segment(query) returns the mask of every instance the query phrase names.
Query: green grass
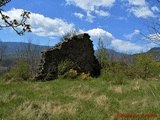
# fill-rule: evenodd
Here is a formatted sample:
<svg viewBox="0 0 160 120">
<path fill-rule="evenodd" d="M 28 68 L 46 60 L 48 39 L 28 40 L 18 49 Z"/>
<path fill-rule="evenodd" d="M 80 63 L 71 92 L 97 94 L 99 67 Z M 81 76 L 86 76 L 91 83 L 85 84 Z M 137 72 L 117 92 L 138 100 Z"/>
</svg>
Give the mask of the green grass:
<svg viewBox="0 0 160 120">
<path fill-rule="evenodd" d="M 155 120 L 160 120 L 160 80 L 138 80 L 130 81 L 123 85 L 118 85 L 96 78 L 98 79 L 86 80 L 76 80 L 62 79 L 46 82 L 8 82 L 0 81 L 0 119 L 9 120 L 56 120 L 122 120 L 126 118 L 117 118 L 117 113 L 124 114 L 135 114 L 139 115 L 144 114 L 156 114 L 157 116 Z M 133 120 L 146 120 L 140 116 L 136 118 L 128 118 L 126 119 Z"/>
</svg>

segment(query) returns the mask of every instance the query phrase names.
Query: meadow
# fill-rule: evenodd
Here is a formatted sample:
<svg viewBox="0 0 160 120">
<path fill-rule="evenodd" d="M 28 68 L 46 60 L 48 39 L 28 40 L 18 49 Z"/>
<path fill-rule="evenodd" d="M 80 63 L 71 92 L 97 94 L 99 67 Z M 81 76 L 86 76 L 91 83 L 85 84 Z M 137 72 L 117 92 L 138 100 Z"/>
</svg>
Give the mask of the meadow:
<svg viewBox="0 0 160 120">
<path fill-rule="evenodd" d="M 121 120 L 125 119 L 130 120 L 142 120 L 149 119 L 160 120 L 160 81 L 156 79 L 152 79 L 144 80 L 140 79 L 132 80 L 128 80 L 123 84 L 115 84 L 109 81 L 102 80 L 101 77 L 88 80 L 76 79 L 58 79 L 53 81 L 41 82 L 32 82 L 28 81 L 14 82 L 0 80 L 0 119 L 5 120 Z"/>
</svg>

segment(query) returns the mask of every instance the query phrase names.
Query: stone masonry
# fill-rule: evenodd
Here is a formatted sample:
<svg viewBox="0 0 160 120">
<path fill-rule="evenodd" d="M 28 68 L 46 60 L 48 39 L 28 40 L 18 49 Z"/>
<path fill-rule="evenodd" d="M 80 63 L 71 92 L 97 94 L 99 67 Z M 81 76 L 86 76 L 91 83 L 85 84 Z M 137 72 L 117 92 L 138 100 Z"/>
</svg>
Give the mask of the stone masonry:
<svg viewBox="0 0 160 120">
<path fill-rule="evenodd" d="M 92 41 L 91 42 L 90 37 L 88 34 L 84 33 L 84 34 L 77 35 L 67 39 L 63 40 L 63 42 L 61 42 L 53 47 L 46 50 L 42 51 L 42 55 L 40 64 L 38 70 L 38 72 L 35 78 L 35 79 L 40 80 L 53 80 L 57 78 L 58 76 L 58 64 L 64 60 L 67 59 L 71 60 L 77 66 L 79 67 L 75 68 L 77 67 L 73 68 L 77 70 L 80 75 L 82 72 L 87 73 L 91 73 L 89 74 L 93 77 L 98 77 L 100 74 L 101 67 L 99 63 L 94 54 L 94 51 Z"/>
</svg>

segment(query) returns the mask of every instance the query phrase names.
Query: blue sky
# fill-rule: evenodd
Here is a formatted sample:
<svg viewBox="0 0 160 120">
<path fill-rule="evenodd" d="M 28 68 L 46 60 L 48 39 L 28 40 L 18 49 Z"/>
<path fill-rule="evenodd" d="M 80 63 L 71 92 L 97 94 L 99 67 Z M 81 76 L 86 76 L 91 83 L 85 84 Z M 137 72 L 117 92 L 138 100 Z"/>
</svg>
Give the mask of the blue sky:
<svg viewBox="0 0 160 120">
<path fill-rule="evenodd" d="M 149 40 L 145 40 L 143 36 L 139 33 L 142 32 L 148 36 L 149 34 L 144 24 L 150 21 L 159 17 L 157 13 L 160 9 L 154 3 L 148 0 L 33 0 L 13 0 L 3 8 L 5 14 L 9 15 L 11 19 L 15 19 L 20 20 L 20 15 L 24 9 L 31 12 L 30 18 L 27 22 L 31 25 L 32 33 L 27 33 L 23 36 L 18 36 L 12 29 L 8 28 L 0 30 L 0 39 L 3 41 L 7 41 L 26 42 L 30 39 L 34 44 L 48 45 L 52 46 L 59 42 L 62 35 L 75 29 L 84 32 L 89 33 L 94 44 L 94 48 L 96 49 L 98 40 L 100 38 L 103 40 L 107 48 L 115 49 L 116 51 L 128 53 L 135 53 L 149 50 L 151 48 L 157 46 Z M 0 24 L 4 24 L 3 23 L 0 19 Z"/>
</svg>

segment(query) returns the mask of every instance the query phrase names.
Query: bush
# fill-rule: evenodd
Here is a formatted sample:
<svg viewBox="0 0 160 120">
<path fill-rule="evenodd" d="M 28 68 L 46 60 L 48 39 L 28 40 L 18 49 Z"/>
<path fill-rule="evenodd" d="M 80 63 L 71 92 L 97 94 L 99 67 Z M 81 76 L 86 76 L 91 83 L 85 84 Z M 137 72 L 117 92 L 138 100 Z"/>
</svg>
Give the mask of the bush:
<svg viewBox="0 0 160 120">
<path fill-rule="evenodd" d="M 143 55 L 138 55 L 136 60 L 135 63 L 134 63 L 131 65 L 130 66 L 128 70 L 129 70 L 127 74 L 128 76 L 145 79 L 154 77 L 159 76 L 160 66 L 159 68 L 160 64 L 159 63 L 153 60 L 151 56 L 146 54 L 141 54 Z"/>
<path fill-rule="evenodd" d="M 14 67 L 7 73 L 3 75 L 4 80 L 7 80 L 20 81 L 28 80 L 30 76 L 29 71 L 29 67 L 26 61 L 27 60 L 21 60 L 17 61 Z"/>
<path fill-rule="evenodd" d="M 101 76 L 102 79 L 106 81 L 110 82 L 114 84 L 122 85 L 127 83 L 126 77 L 124 73 L 122 72 L 115 72 L 115 74 L 112 73 L 114 72 L 108 69 L 103 69 L 101 73 L 102 73 Z"/>
<path fill-rule="evenodd" d="M 116 75 L 111 82 L 111 83 L 119 85 L 122 85 L 127 84 L 126 76 L 122 73 L 120 73 Z"/>
<path fill-rule="evenodd" d="M 58 65 L 58 77 L 65 77 L 68 71 L 73 68 L 74 64 L 71 60 L 67 59 L 63 61 L 61 61 Z"/>
<path fill-rule="evenodd" d="M 101 72 L 101 76 L 100 76 L 103 80 L 107 81 L 111 81 L 113 78 L 114 77 L 110 75 L 112 74 L 110 74 L 108 69 L 102 69 Z"/>
<path fill-rule="evenodd" d="M 136 64 L 133 64 L 128 66 L 126 71 L 125 74 L 128 79 L 135 79 L 140 78 L 139 72 L 137 66 L 134 65 Z"/>
<path fill-rule="evenodd" d="M 105 69 L 108 69 L 109 73 L 113 76 L 115 76 L 121 74 L 125 74 L 125 73 L 127 69 L 128 65 L 126 64 L 122 61 L 112 61 L 114 62 L 110 62 L 108 67 Z"/>
</svg>

